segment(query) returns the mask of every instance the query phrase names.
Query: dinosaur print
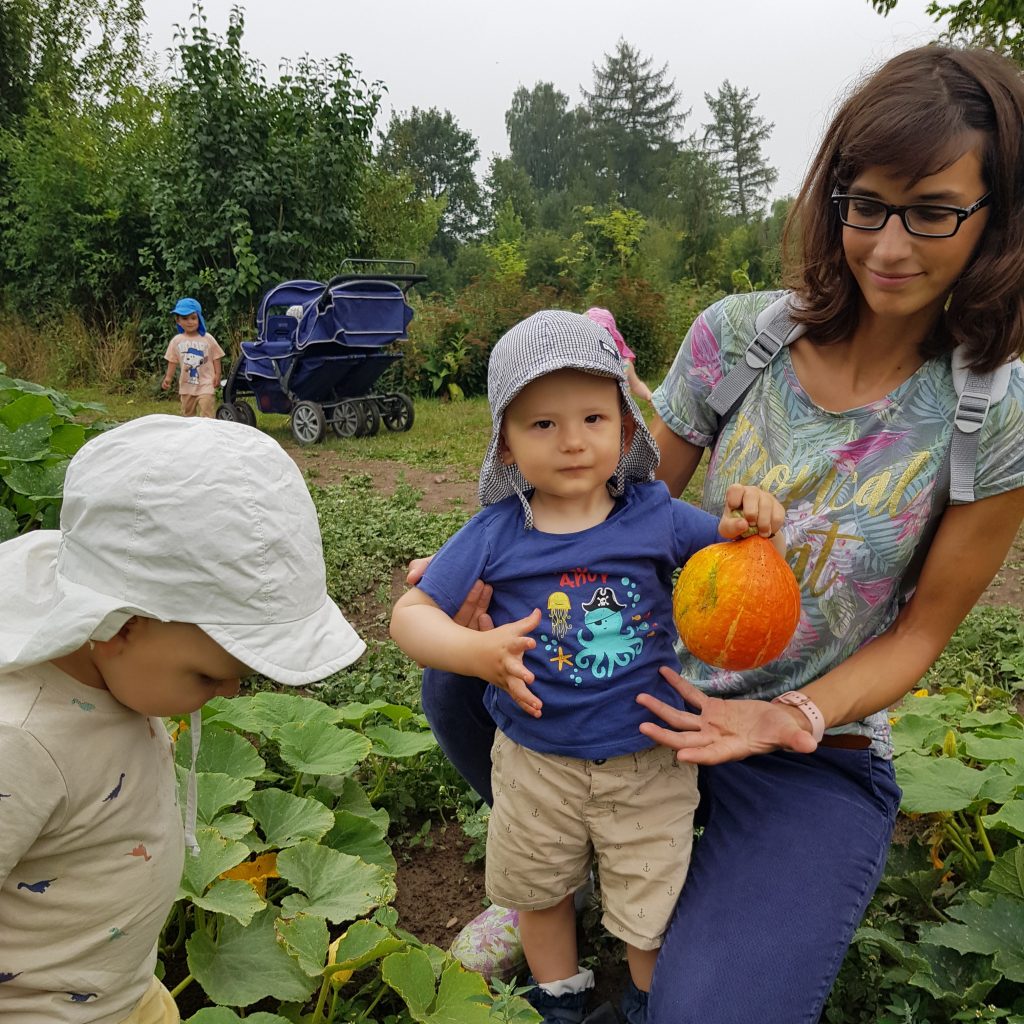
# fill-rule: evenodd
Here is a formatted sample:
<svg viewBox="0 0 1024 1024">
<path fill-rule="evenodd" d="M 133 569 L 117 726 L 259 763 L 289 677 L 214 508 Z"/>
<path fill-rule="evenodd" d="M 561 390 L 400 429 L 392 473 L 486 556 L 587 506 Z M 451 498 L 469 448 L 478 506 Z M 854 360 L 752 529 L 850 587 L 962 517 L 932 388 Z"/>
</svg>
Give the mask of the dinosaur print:
<svg viewBox="0 0 1024 1024">
<path fill-rule="evenodd" d="M 147 862 L 153 858 L 148 852 L 144 844 L 140 842 L 125 856 L 142 857 Z"/>
<path fill-rule="evenodd" d="M 123 782 L 125 778 L 125 773 L 120 773 L 119 781 L 112 791 L 104 798 L 102 802 L 107 802 L 117 798 L 120 794 Z"/>
<path fill-rule="evenodd" d="M 31 883 L 23 882 L 19 882 L 16 887 L 18 890 L 25 889 L 34 893 L 43 893 L 53 882 L 57 880 L 55 877 L 51 879 L 46 879 Z"/>
</svg>

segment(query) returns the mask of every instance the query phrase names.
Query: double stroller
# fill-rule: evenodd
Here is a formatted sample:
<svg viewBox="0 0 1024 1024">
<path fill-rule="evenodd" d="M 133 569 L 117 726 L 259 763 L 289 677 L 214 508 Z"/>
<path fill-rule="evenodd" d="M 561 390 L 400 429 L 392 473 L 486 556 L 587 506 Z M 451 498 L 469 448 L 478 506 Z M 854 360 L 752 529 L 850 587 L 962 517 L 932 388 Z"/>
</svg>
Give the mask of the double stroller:
<svg viewBox="0 0 1024 1024">
<path fill-rule="evenodd" d="M 257 313 L 257 339 L 241 343 L 242 352 L 229 371 L 216 417 L 256 425 L 254 406 L 238 396 L 251 393 L 260 412 L 289 414 L 292 434 L 300 445 L 320 443 L 329 427 L 338 437 L 374 435 L 383 423 L 391 431 L 408 431 L 414 422 L 413 400 L 401 392 L 374 392 L 374 385 L 389 365 L 403 357 L 394 344 L 406 338 L 413 311 L 405 299 L 409 288 L 427 278 L 416 272 L 412 261 L 344 260 L 341 273 L 325 284 L 306 280 L 288 281 L 267 291 Z M 374 273 L 370 268 L 386 268 L 383 274 Z"/>
</svg>

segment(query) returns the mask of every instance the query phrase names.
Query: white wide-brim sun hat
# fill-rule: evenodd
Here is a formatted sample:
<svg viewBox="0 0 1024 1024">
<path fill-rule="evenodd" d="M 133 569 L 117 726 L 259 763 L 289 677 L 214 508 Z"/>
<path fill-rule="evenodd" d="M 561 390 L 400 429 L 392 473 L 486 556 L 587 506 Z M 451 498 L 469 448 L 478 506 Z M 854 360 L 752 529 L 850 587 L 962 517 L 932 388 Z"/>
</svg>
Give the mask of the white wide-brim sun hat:
<svg viewBox="0 0 1024 1024">
<path fill-rule="evenodd" d="M 315 508 L 296 464 L 271 437 L 240 423 L 150 415 L 117 427 L 89 441 L 73 458 L 67 470 L 59 531 L 37 531 L 0 545 L 0 673 L 67 655 L 90 640 L 109 640 L 132 615 L 196 624 L 228 652 L 253 669 L 285 685 L 301 687 L 350 665 L 366 648 L 327 593 L 322 543 Z"/>
</svg>

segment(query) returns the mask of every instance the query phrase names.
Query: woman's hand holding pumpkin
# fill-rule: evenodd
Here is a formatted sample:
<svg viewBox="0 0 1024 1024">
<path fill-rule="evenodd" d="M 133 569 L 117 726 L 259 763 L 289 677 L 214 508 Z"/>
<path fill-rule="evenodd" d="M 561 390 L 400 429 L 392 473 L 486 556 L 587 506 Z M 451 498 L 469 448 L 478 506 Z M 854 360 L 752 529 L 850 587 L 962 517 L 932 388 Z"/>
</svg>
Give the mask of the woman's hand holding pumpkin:
<svg viewBox="0 0 1024 1024">
<path fill-rule="evenodd" d="M 805 726 L 784 706 L 761 700 L 722 699 L 707 695 L 670 669 L 662 667 L 661 674 L 697 713 L 681 711 L 648 694 L 638 694 L 637 702 L 662 719 L 667 726 L 645 723 L 640 725 L 640 731 L 658 743 L 676 749 L 678 760 L 696 764 L 716 764 L 782 749 L 811 754 L 818 746 Z"/>
</svg>

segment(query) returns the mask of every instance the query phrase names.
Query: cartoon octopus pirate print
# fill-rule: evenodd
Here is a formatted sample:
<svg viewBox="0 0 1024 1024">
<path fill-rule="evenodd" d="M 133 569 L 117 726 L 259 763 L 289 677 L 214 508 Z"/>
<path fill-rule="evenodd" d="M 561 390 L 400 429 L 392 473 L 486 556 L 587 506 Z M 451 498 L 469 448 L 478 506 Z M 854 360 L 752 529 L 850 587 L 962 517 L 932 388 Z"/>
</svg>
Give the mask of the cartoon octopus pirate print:
<svg viewBox="0 0 1024 1024">
<path fill-rule="evenodd" d="M 616 668 L 628 665 L 641 654 L 646 639 L 654 634 L 648 615 L 636 613 L 641 598 L 636 583 L 624 576 L 614 585 L 607 583 L 607 576 L 578 570 L 575 575 L 566 573 L 561 575 L 560 584 L 572 588 L 569 594 L 564 588 L 551 593 L 546 601 L 550 630 L 539 635 L 543 650 L 551 655 L 548 659 L 557 675 L 567 672 L 569 681 L 578 686 L 582 686 L 585 672 L 597 680 L 611 679 Z M 571 639 L 575 640 L 576 651 L 571 650 Z M 581 627 L 573 630 L 573 618 Z M 580 610 L 574 617 L 574 606 Z"/>
</svg>

